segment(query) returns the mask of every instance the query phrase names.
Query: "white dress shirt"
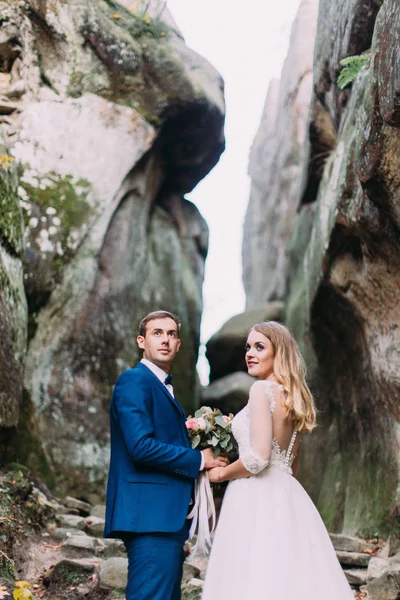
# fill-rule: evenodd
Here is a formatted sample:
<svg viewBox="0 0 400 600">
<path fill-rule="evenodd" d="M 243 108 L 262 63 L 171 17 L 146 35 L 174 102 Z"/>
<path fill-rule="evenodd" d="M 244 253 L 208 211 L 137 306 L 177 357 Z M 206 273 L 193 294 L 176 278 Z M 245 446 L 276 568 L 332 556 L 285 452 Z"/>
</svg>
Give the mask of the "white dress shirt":
<svg viewBox="0 0 400 600">
<path fill-rule="evenodd" d="M 152 371 L 152 372 L 168 390 L 173 398 L 174 396 L 173 388 L 172 384 L 165 384 L 165 379 L 167 375 L 162 369 L 147 359 L 143 358 L 141 361 L 148 369 Z M 204 469 L 204 457 L 201 452 L 201 458 L 200 471 Z"/>
<path fill-rule="evenodd" d="M 165 380 L 167 375 L 168 374 L 159 367 L 147 359 L 143 358 L 141 361 L 146 367 L 150 369 L 153 373 L 161 382 L 168 390 L 172 396 L 173 398 L 174 396 L 173 388 L 172 384 L 165 385 Z"/>
</svg>

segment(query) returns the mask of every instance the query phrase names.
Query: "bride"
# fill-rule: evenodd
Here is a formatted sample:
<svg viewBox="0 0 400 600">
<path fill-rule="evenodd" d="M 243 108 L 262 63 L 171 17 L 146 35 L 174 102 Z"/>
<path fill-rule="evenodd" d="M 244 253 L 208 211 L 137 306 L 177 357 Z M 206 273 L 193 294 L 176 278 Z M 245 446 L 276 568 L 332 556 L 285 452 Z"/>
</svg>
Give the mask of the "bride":
<svg viewBox="0 0 400 600">
<path fill-rule="evenodd" d="M 294 338 L 284 326 L 275 322 L 265 322 L 256 325 L 250 330 L 246 347 L 246 361 L 249 374 L 259 379 L 251 387 L 248 405 L 233 418 L 232 429 L 239 446 L 239 459 L 228 466 L 215 468 L 209 471 L 209 480 L 216 483 L 230 481 L 225 494 L 208 567 L 202 600 L 353 600 L 354 596 L 336 557 L 330 538 L 318 512 L 306 492 L 293 475 L 297 469 L 300 442 L 303 434 L 314 429 L 316 417 L 311 394 L 306 384 L 304 363 Z"/>
</svg>

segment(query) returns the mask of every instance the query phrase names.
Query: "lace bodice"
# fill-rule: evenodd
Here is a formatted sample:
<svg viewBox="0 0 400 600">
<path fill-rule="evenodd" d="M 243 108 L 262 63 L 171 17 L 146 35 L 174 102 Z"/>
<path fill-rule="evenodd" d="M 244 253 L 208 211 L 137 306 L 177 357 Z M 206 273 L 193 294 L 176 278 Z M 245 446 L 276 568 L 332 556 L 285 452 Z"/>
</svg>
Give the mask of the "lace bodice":
<svg viewBox="0 0 400 600">
<path fill-rule="evenodd" d="M 288 449 L 281 450 L 278 442 L 273 436 L 272 417 L 276 404 L 274 393 L 274 388 L 278 390 L 282 390 L 281 386 L 271 381 L 263 381 L 265 392 L 268 400 L 269 410 L 266 414 L 265 421 L 269 419 L 270 423 L 261 423 L 257 433 L 264 436 L 263 445 L 267 447 L 267 452 L 261 453 L 257 448 L 257 443 L 252 442 L 251 438 L 250 417 L 250 402 L 235 416 L 232 422 L 232 430 L 239 447 L 239 455 L 243 463 L 247 470 L 256 475 L 261 475 L 267 471 L 266 467 L 272 465 L 277 467 L 289 474 L 292 474 L 292 466 L 295 456 L 292 451 L 296 439 L 297 433 L 296 429 L 293 433 Z M 264 414 L 253 413 L 252 419 L 260 418 L 264 420 Z"/>
</svg>

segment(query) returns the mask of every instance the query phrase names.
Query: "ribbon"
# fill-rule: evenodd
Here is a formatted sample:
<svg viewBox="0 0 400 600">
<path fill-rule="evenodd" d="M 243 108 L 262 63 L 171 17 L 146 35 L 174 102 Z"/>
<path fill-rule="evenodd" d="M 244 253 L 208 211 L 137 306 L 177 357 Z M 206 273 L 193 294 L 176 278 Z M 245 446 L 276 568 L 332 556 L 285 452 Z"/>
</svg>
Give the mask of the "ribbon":
<svg viewBox="0 0 400 600">
<path fill-rule="evenodd" d="M 197 534 L 197 539 L 189 558 L 194 558 L 197 554 L 202 553 L 205 557 L 209 554 L 211 547 L 211 533 L 214 531 L 216 522 L 216 513 L 215 506 L 210 484 L 208 478 L 207 473 L 201 472 L 195 482 L 195 500 L 191 512 L 187 515 L 187 519 L 193 519 L 190 529 L 189 536 L 191 540 Z M 211 530 L 210 527 L 210 518 L 211 520 Z"/>
</svg>

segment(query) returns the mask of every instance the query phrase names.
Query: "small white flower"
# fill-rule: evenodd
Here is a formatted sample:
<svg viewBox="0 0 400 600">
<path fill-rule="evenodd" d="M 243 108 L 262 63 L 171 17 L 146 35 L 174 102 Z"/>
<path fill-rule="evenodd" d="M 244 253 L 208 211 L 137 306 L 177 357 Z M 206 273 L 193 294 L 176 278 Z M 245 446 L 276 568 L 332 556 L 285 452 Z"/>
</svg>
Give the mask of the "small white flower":
<svg viewBox="0 0 400 600">
<path fill-rule="evenodd" d="M 18 189 L 18 194 L 20 198 L 24 200 L 28 200 L 28 195 L 25 189 L 21 186 L 19 186 Z"/>
</svg>

